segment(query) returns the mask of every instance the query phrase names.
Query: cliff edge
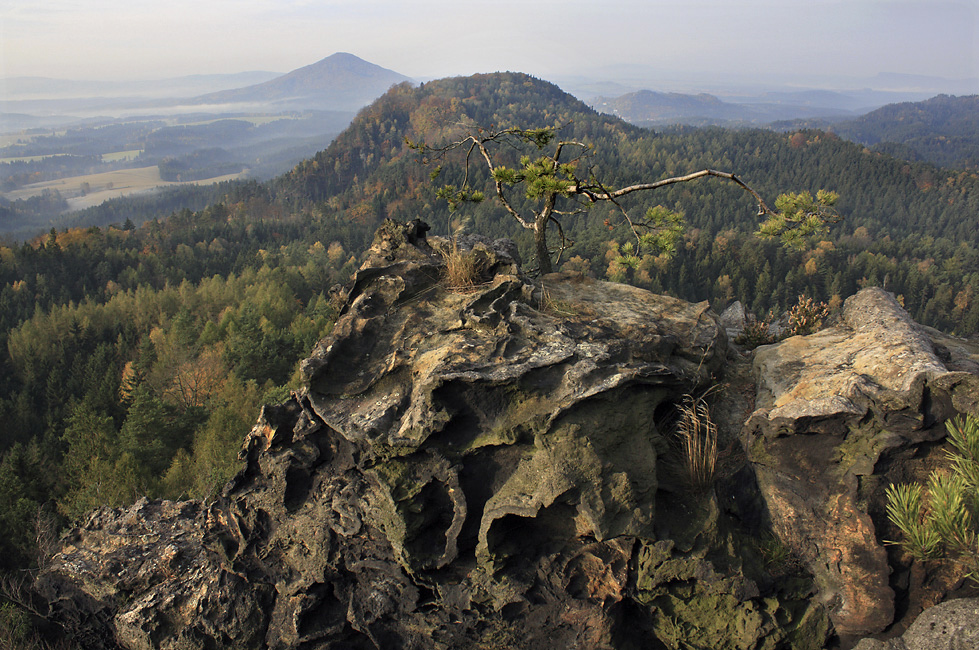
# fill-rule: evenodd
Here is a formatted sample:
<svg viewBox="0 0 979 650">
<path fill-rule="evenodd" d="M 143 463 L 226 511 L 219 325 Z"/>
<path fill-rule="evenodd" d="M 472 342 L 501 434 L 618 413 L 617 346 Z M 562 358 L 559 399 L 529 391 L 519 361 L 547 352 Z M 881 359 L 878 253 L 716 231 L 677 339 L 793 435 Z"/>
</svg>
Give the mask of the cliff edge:
<svg viewBox="0 0 979 650">
<path fill-rule="evenodd" d="M 346 305 L 331 335 L 304 362 L 305 387 L 283 404 L 265 407 L 241 449 L 242 469 L 213 502 L 140 502 L 125 510 L 100 509 L 70 534 L 37 587 L 50 603 L 51 615 L 89 648 L 602 648 L 701 647 L 762 650 L 822 648 L 834 635 L 878 632 L 896 620 L 892 567 L 881 541 L 878 491 L 898 469 L 907 477 L 925 471 L 920 450 L 938 448 L 941 421 L 978 403 L 976 374 L 946 368 L 929 338 L 910 321 L 905 332 L 886 319 L 899 317 L 884 297 L 867 295 L 851 304 L 884 305 L 878 333 L 916 342 L 879 364 L 903 371 L 875 370 L 854 351 L 851 380 L 834 383 L 809 371 L 841 364 L 816 358 L 818 350 L 852 341 L 865 316 L 850 318 L 833 332 L 792 339 L 757 353 L 758 393 L 743 417 L 720 418 L 721 459 L 707 489 L 684 482 L 675 432 L 680 407 L 721 381 L 736 357 L 707 303 L 693 304 L 623 285 L 556 273 L 533 282 L 522 275 L 512 243 L 468 237 L 451 244 L 425 235 L 425 224 L 385 222 L 347 292 Z M 480 274 L 471 288 L 450 287 L 444 260 L 461 252 Z M 950 575 L 914 592 L 942 596 L 955 585 Z M 866 354 L 887 343 L 870 337 Z"/>
</svg>

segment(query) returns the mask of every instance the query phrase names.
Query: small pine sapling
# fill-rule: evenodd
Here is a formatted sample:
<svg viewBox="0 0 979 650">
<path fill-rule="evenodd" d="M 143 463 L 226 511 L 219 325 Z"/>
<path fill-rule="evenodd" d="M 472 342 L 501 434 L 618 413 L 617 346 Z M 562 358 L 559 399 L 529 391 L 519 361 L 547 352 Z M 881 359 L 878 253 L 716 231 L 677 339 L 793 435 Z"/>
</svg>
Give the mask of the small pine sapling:
<svg viewBox="0 0 979 650">
<path fill-rule="evenodd" d="M 948 467 L 931 473 L 925 486 L 918 484 L 894 484 L 887 489 L 887 513 L 890 520 L 902 533 L 903 539 L 892 543 L 899 545 L 915 559 L 943 559 L 961 564 L 969 577 L 979 586 L 979 417 L 971 415 L 964 417 L 947 421 L 948 439 L 954 449 L 947 452 Z"/>
</svg>

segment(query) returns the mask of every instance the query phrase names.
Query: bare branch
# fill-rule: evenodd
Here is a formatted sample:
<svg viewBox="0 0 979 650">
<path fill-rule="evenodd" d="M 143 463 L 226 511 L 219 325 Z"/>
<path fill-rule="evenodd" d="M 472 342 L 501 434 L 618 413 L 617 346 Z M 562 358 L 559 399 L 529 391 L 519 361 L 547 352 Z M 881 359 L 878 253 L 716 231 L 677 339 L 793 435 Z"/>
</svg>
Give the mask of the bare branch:
<svg viewBox="0 0 979 650">
<path fill-rule="evenodd" d="M 450 203 L 476 200 L 476 192 L 469 188 L 471 159 L 477 148 L 494 182 L 496 193 L 504 209 L 523 227 L 534 231 L 536 252 L 542 274 L 552 269 L 550 249 L 547 245 L 547 228 L 554 223 L 561 241 L 558 258 L 570 244 L 557 217 L 580 213 L 584 209 L 562 210 L 557 207 L 560 198 L 591 204 L 607 201 L 615 205 L 632 232 L 640 248 L 646 246 L 657 247 L 662 251 L 670 251 L 683 226 L 682 215 L 655 208 L 640 219 L 633 219 L 618 199 L 634 193 L 653 190 L 706 177 L 715 177 L 731 181 L 748 193 L 758 205 L 759 215 L 767 217 L 757 233 L 763 237 L 780 237 L 785 245 L 801 248 L 806 238 L 818 232 L 837 217 L 830 208 L 837 197 L 834 193 L 820 191 L 815 200 L 807 193 L 780 196 L 775 210 L 768 206 L 759 193 L 734 174 L 710 169 L 648 183 L 637 184 L 614 190 L 602 184 L 590 170 L 587 182 L 579 179 L 576 172 L 578 163 L 587 157 L 590 146 L 574 140 L 552 141 L 559 127 L 532 129 L 511 128 L 488 132 L 473 124 L 462 124 L 470 131 L 468 136 L 437 149 L 429 149 L 423 145 L 414 147 L 433 151 L 439 159 L 458 147 L 469 146 L 465 161 L 465 177 L 462 191 L 456 192 L 454 186 L 447 186 Z M 503 145 L 520 151 L 520 143 L 536 146 L 542 153 L 532 160 L 530 156 L 521 158 L 521 168 L 494 167 L 493 154 Z M 507 190 L 525 183 L 528 198 L 539 200 L 538 207 L 525 216 L 515 209 L 508 198 Z M 571 147 L 581 148 L 568 159 L 561 161 Z M 550 155 L 542 152 L 548 146 L 554 149 Z"/>
<path fill-rule="evenodd" d="M 768 215 L 778 214 L 768 206 L 757 192 L 732 173 L 717 171 L 709 168 L 686 175 L 664 179 L 655 182 L 633 185 L 610 192 L 599 183 L 597 187 L 599 191 L 595 192 L 596 188 L 585 185 L 572 188 L 571 192 L 584 195 L 594 202 L 605 200 L 611 201 L 635 192 L 653 190 L 675 184 L 692 181 L 701 178 L 711 176 L 730 180 L 738 185 L 752 196 L 758 204 L 761 213 Z"/>
<path fill-rule="evenodd" d="M 628 213 L 607 188 L 600 182 L 596 181 L 597 184 L 604 196 L 604 200 L 611 202 L 620 212 L 632 231 L 638 243 L 641 243 L 641 237 L 637 229 L 636 223 L 631 219 Z M 592 199 L 594 201 L 599 199 Z"/>
<path fill-rule="evenodd" d="M 512 216 L 525 228 L 530 229 L 534 229 L 534 223 L 526 220 L 510 204 L 505 194 L 502 182 L 493 173 L 494 169 L 491 157 L 485 145 L 485 140 L 478 140 L 470 136 L 473 140 L 475 146 L 478 146 L 486 163 L 489 172 L 494 181 L 497 195 L 507 212 Z"/>
<path fill-rule="evenodd" d="M 574 245 L 574 241 L 567 238 L 564 232 L 563 227 L 559 220 L 555 219 L 554 217 L 550 217 L 550 221 L 555 224 L 558 230 L 558 236 L 561 242 L 558 252 L 556 263 L 559 263 L 565 251 Z"/>
</svg>

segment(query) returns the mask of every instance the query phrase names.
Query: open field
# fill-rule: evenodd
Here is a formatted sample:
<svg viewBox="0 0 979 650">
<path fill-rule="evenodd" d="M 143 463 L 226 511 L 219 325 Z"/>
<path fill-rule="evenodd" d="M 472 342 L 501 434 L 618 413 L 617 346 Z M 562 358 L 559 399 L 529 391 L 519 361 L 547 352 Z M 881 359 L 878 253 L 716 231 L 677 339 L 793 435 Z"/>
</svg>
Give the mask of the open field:
<svg viewBox="0 0 979 650">
<path fill-rule="evenodd" d="M 171 126 L 197 126 L 211 124 L 221 121 L 232 120 L 244 121 L 259 126 L 282 120 L 295 120 L 300 118 L 293 115 L 258 115 L 252 116 L 238 115 L 222 117 L 191 122 L 183 122 L 172 119 L 167 122 Z"/>
<path fill-rule="evenodd" d="M 120 151 L 101 154 L 102 162 L 113 162 L 123 160 L 132 160 L 137 158 L 142 152 L 141 148 L 136 150 Z M 27 162 L 34 162 L 49 158 L 71 155 L 66 153 L 54 153 L 54 154 L 14 157 L 0 157 L 0 163 Z"/>
<path fill-rule="evenodd" d="M 123 160 L 133 160 L 139 157 L 142 153 L 142 149 L 138 149 L 134 150 L 122 151 L 101 154 L 102 162 L 113 162 Z"/>
<path fill-rule="evenodd" d="M 66 130 L 62 129 L 29 134 L 21 132 L 15 133 L 0 134 L 0 147 L 6 147 L 31 142 L 34 138 L 66 134 Z"/>
<path fill-rule="evenodd" d="M 178 182 L 168 182 L 162 180 L 157 166 L 139 168 L 72 177 L 32 184 L 0 195 L 9 200 L 25 199 L 42 194 L 46 190 L 58 191 L 68 202 L 70 210 L 78 210 L 97 205 L 109 199 L 131 194 L 150 191 L 156 188 L 183 185 L 205 185 L 234 179 L 239 177 L 245 172 L 196 181 Z"/>
<path fill-rule="evenodd" d="M 29 162 L 34 162 L 48 158 L 51 158 L 69 155 L 70 154 L 58 153 L 56 154 L 51 154 L 30 156 L 14 157 L 6 157 L 0 158 L 0 163 Z"/>
</svg>

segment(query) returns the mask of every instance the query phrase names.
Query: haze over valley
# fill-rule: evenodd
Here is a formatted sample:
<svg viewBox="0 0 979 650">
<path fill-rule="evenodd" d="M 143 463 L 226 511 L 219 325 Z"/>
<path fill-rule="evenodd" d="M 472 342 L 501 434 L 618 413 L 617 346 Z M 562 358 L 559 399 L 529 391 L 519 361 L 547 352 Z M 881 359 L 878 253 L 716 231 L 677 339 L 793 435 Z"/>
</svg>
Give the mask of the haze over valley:
<svg viewBox="0 0 979 650">
<path fill-rule="evenodd" d="M 30 215 L 0 223 L 0 232 L 24 236 L 70 222 L 61 215 L 98 205 L 106 200 L 162 189 L 244 179 L 265 180 L 281 174 L 328 145 L 359 110 L 397 83 L 419 82 L 348 53 L 338 53 L 284 74 L 261 72 L 189 76 L 150 81 L 93 81 L 24 77 L 4 79 L 0 110 L 0 200 L 10 202 L 34 200 L 37 206 Z M 806 88 L 756 82 L 739 87 L 719 81 L 715 94 L 652 91 L 656 70 L 650 67 L 624 66 L 604 69 L 600 78 L 574 77 L 563 80 L 564 88 L 596 109 L 644 127 L 671 128 L 678 125 L 779 128 L 783 130 L 801 126 L 832 128 L 887 104 L 923 100 L 939 92 L 979 87 L 979 82 L 906 75 L 883 75 L 850 83 L 849 89 Z"/>
<path fill-rule="evenodd" d="M 76 650 L 482 648 L 801 650 L 936 647 L 931 638 L 978 638 L 979 548 L 979 125 L 979 6 L 959 0 L 541 0 L 536 2 L 347 0 L 4 1 L 0 18 L 0 650 Z"/>
</svg>

